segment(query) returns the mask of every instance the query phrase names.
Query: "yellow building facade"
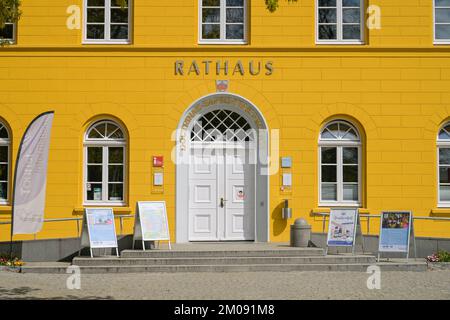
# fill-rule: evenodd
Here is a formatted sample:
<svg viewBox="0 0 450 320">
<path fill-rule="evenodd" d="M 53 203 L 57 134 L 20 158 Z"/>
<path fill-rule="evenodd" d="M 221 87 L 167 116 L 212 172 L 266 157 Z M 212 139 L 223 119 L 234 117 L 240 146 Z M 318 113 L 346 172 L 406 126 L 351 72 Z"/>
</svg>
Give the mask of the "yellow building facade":
<svg viewBox="0 0 450 320">
<path fill-rule="evenodd" d="M 322 232 L 322 219 L 314 215 L 339 206 L 360 207 L 360 213 L 377 214 L 384 210 L 411 210 L 417 217 L 450 217 L 450 175 L 446 125 L 450 119 L 450 48 L 446 43 L 445 1 L 378 0 L 360 1 L 332 0 L 280 1 L 278 9 L 272 13 L 267 10 L 263 0 L 231 1 L 168 0 L 164 1 L 130 0 L 126 17 L 112 1 L 35 0 L 23 2 L 21 19 L 13 29 L 13 43 L 0 48 L 0 129 L 5 128 L 0 144 L 7 153 L 3 158 L 3 199 L 0 205 L 0 221 L 10 221 L 12 177 L 20 141 L 28 124 L 41 112 L 55 110 L 50 148 L 45 219 L 81 217 L 84 208 L 94 206 L 113 207 L 116 215 L 134 215 L 137 201 L 166 201 L 171 235 L 176 242 L 222 240 L 289 241 L 289 224 L 297 218 L 306 218 L 316 232 Z M 257 129 L 257 158 L 271 156 L 268 166 L 257 164 L 250 168 L 250 179 L 236 182 L 229 191 L 220 183 L 234 179 L 217 172 L 214 176 L 197 177 L 195 169 L 176 163 L 195 143 L 194 125 L 199 119 L 220 130 L 222 124 L 234 129 Z M 233 196 L 240 197 L 251 216 L 238 217 L 229 228 L 239 230 L 246 225 L 252 230 L 248 236 L 230 235 L 210 237 L 229 225 L 218 227 L 221 216 L 212 217 L 205 207 L 197 207 L 192 201 L 205 204 L 209 198 L 215 208 L 230 206 Z M 77 237 L 76 221 L 45 223 L 37 239 Z M 450 237 L 449 222 L 418 220 L 415 225 L 417 236 Z M 291 219 L 283 219 L 280 212 L 286 198 L 294 212 Z M 0 225 L 0 241 L 9 240 L 9 225 Z M 124 233 L 132 234 L 134 218 L 124 219 Z M 371 219 L 371 233 L 378 233 L 379 220 Z M 292 159 L 291 168 L 282 168 L 282 158 Z M 163 156 L 163 167 L 154 166 L 154 157 Z M 17 236 L 17 239 L 33 239 L 33 236 Z M 247 136 L 242 142 L 256 143 Z M 210 188 L 205 199 L 201 190 Z M 269 175 L 260 174 L 267 168 Z M 267 137 L 269 144 L 261 143 Z"/>
</svg>

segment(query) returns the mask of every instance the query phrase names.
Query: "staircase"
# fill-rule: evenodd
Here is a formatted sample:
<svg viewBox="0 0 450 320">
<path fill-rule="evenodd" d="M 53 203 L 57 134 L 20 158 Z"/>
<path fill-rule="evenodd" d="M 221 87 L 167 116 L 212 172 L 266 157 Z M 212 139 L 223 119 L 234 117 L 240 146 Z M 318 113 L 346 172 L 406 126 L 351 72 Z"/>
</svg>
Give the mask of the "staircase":
<svg viewBox="0 0 450 320">
<path fill-rule="evenodd" d="M 180 247 L 173 250 L 149 250 L 145 251 L 127 250 L 122 251 L 120 258 L 114 257 L 77 257 L 73 259 L 72 264 L 80 267 L 81 273 L 117 273 L 162 272 L 166 273 L 185 272 L 258 272 L 262 271 L 275 272 L 308 271 L 351 271 L 366 272 L 368 266 L 378 264 L 382 270 L 391 271 L 397 270 L 406 271 L 424 271 L 428 269 L 425 262 L 395 263 L 376 263 L 375 256 L 365 255 L 355 255 L 345 254 L 325 256 L 323 248 L 293 248 L 286 246 L 277 246 L 271 245 L 254 247 L 246 245 L 240 246 L 236 245 L 223 247 L 219 246 L 206 246 L 196 245 L 189 247 Z M 22 273 L 65 273 L 69 264 L 63 265 L 35 265 L 31 264 L 22 267 Z"/>
</svg>

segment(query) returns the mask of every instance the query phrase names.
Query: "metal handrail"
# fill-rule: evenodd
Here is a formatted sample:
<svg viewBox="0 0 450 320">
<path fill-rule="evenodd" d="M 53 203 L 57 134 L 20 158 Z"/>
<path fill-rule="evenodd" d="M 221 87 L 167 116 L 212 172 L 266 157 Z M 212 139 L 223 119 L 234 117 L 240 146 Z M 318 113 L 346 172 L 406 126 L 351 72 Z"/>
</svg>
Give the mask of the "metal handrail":
<svg viewBox="0 0 450 320">
<path fill-rule="evenodd" d="M 423 220 L 444 221 L 450 221 L 450 217 L 431 217 L 417 216 L 413 216 L 414 221 L 415 220 Z M 367 218 L 367 233 L 369 236 L 370 232 L 370 219 L 373 218 L 381 218 L 381 214 L 361 214 L 358 216 L 365 218 Z M 322 228 L 322 232 L 325 233 L 326 227 L 326 223 L 327 219 L 326 218 L 331 214 L 327 213 L 313 213 L 313 216 L 322 216 L 323 218 Z"/>
<path fill-rule="evenodd" d="M 72 218 L 60 218 L 48 219 L 44 219 L 43 223 L 50 222 L 59 222 L 76 221 L 77 223 L 77 234 L 79 237 L 80 233 L 80 223 L 83 219 L 83 217 L 74 217 Z M 123 219 L 132 218 L 136 217 L 133 215 L 114 215 L 115 219 L 119 219 L 120 231 L 119 235 L 123 235 Z M 12 221 L 0 221 L 0 225 L 10 225 Z M 36 233 L 33 238 L 36 239 Z"/>
</svg>

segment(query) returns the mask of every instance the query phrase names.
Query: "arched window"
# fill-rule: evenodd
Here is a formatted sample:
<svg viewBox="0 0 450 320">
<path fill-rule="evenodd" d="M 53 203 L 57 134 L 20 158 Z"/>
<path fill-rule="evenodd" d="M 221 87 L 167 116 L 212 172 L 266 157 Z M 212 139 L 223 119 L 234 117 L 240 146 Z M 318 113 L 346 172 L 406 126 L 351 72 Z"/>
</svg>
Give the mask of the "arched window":
<svg viewBox="0 0 450 320">
<path fill-rule="evenodd" d="M 440 130 L 438 134 L 437 140 L 438 154 L 438 175 L 439 179 L 438 196 L 438 206 L 443 207 L 450 207 L 450 123 L 446 123 Z"/>
<path fill-rule="evenodd" d="M 109 120 L 103 120 L 95 123 L 87 130 L 84 141 L 84 175 L 85 179 L 84 188 L 84 200 L 86 204 L 111 204 L 122 205 L 125 203 L 126 155 L 127 142 L 124 131 L 117 123 Z"/>
<path fill-rule="evenodd" d="M 357 130 L 353 125 L 346 121 L 340 120 L 329 122 L 320 133 L 319 144 L 319 182 L 320 187 L 319 194 L 319 199 L 320 205 L 361 205 L 361 139 Z"/>
<path fill-rule="evenodd" d="M 0 122 L 0 204 L 8 204 L 9 194 L 10 160 L 10 150 L 11 140 L 9 132 L 7 128 L 4 124 Z"/>
</svg>

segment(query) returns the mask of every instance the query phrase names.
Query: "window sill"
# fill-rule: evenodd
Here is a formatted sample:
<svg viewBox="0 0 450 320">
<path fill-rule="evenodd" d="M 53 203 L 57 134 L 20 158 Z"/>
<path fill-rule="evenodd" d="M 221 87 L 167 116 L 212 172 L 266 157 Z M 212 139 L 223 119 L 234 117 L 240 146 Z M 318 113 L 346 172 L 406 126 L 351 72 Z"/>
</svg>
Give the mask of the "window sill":
<svg viewBox="0 0 450 320">
<path fill-rule="evenodd" d="M 360 45 L 365 45 L 365 42 L 363 41 L 316 41 L 316 45 Z"/>
<path fill-rule="evenodd" d="M 341 207 L 344 208 L 357 208 L 357 206 L 343 205 L 338 205 L 334 206 L 330 206 L 314 208 L 311 211 L 312 214 L 325 213 L 330 213 L 331 209 L 332 208 L 336 207 L 337 208 Z M 370 214 L 370 210 L 366 208 L 359 208 L 359 213 L 362 214 Z"/>
<path fill-rule="evenodd" d="M 103 204 L 105 205 L 86 205 L 83 207 L 77 207 L 73 209 L 73 212 L 76 214 L 81 214 L 84 212 L 85 208 L 106 208 L 104 207 L 112 208 L 114 213 L 123 215 L 124 214 L 129 214 L 133 211 L 132 210 L 130 207 L 124 206 L 116 206 L 108 204 Z"/>
<path fill-rule="evenodd" d="M 85 45 L 129 45 L 133 43 L 130 41 L 123 42 L 111 41 L 83 41 L 82 44 Z"/>
<path fill-rule="evenodd" d="M 246 41 L 200 41 L 199 40 L 198 45 L 246 45 L 249 43 Z"/>
<path fill-rule="evenodd" d="M 441 205 L 437 208 L 433 208 L 431 211 L 431 215 L 438 216 L 444 215 L 446 216 L 450 215 L 450 204 L 446 204 L 448 205 Z M 449 207 L 446 207 L 447 206 Z"/>
<path fill-rule="evenodd" d="M 434 40 L 433 45 L 450 45 L 450 40 L 446 41 L 435 41 Z"/>
</svg>

